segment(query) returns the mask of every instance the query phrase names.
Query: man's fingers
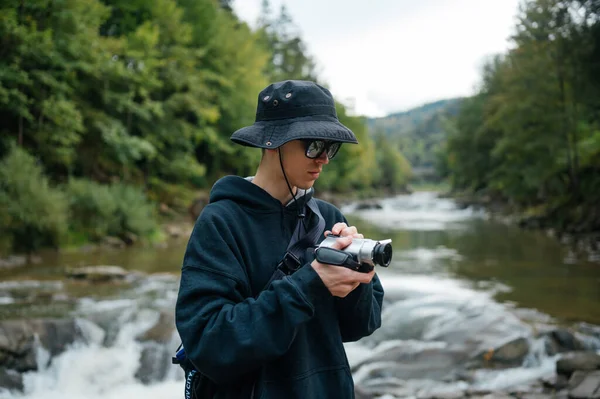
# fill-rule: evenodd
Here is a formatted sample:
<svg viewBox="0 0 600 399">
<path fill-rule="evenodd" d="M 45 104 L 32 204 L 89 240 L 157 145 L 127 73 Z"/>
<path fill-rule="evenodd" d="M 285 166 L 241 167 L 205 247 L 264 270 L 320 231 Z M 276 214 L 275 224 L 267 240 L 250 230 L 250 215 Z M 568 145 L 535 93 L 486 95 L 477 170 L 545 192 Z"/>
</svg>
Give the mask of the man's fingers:
<svg viewBox="0 0 600 399">
<path fill-rule="evenodd" d="M 342 230 L 340 235 L 345 236 L 352 236 L 357 233 L 357 228 L 354 226 L 350 226 L 348 227 L 347 227 Z"/>
<path fill-rule="evenodd" d="M 346 223 L 340 222 L 341 223 L 336 223 L 332 228 L 332 233 L 336 235 L 341 235 L 341 233 L 344 229 L 348 227 Z"/>
<path fill-rule="evenodd" d="M 355 282 L 362 283 L 370 283 L 375 273 L 374 269 L 372 272 L 367 273 L 351 271 L 353 272 L 352 278 Z"/>
<path fill-rule="evenodd" d="M 351 236 L 347 236 L 345 237 L 341 237 L 336 239 L 336 242 L 330 247 L 341 250 L 347 247 L 352 242 L 352 238 Z"/>
</svg>

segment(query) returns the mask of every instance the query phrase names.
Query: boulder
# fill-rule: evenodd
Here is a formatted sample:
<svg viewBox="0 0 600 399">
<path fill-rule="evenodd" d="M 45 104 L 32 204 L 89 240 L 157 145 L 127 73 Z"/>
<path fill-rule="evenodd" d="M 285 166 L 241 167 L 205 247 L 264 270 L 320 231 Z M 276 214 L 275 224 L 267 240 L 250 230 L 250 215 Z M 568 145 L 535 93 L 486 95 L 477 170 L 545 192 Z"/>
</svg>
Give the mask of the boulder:
<svg viewBox="0 0 600 399">
<path fill-rule="evenodd" d="M 26 265 L 27 261 L 27 257 L 22 255 L 13 255 L 3 259 L 0 258 L 0 270 L 3 269 L 7 269 L 14 268 Z"/>
<path fill-rule="evenodd" d="M 497 346 L 495 348 L 485 351 L 475 358 L 477 367 L 489 367 L 493 368 L 504 367 L 515 367 L 520 365 L 529 351 L 529 343 L 527 339 L 523 337 L 517 337 Z"/>
<path fill-rule="evenodd" d="M 569 377 L 576 371 L 591 371 L 600 369 L 600 355 L 592 352 L 572 352 L 564 355 L 556 362 L 556 370 L 557 374 Z"/>
<path fill-rule="evenodd" d="M 362 210 L 383 209 L 383 207 L 378 201 L 374 200 L 369 200 L 365 201 L 357 202 L 355 210 L 360 211 L 358 210 Z"/>
<path fill-rule="evenodd" d="M 52 358 L 64 352 L 70 344 L 82 339 L 81 332 L 73 319 L 38 319 L 34 320 L 10 320 L 0 322 L 0 388 L 11 390 L 23 390 L 22 373 L 37 370 L 39 366 L 45 367 L 49 364 L 38 364 L 41 358 L 36 355 L 38 345 L 44 348 L 49 355 L 45 360 L 49 363 Z"/>
<path fill-rule="evenodd" d="M 66 273 L 68 277 L 79 280 L 85 280 L 91 282 L 107 282 L 122 281 L 127 277 L 128 273 L 126 270 L 118 266 L 103 266 L 90 266 L 68 269 Z"/>
<path fill-rule="evenodd" d="M 173 334 L 175 330 L 175 318 L 173 312 L 168 312 L 162 311 L 156 324 L 138 337 L 138 340 L 142 342 L 153 341 L 159 343 L 168 343 L 172 338 Z"/>
<path fill-rule="evenodd" d="M 126 244 L 121 238 L 117 237 L 109 236 L 105 236 L 107 237 L 103 237 L 102 242 L 103 246 L 109 248 L 123 248 L 127 245 Z"/>
<path fill-rule="evenodd" d="M 550 355 L 560 353 L 585 350 L 584 344 L 577 337 L 573 332 L 565 328 L 555 328 L 540 335 L 545 337 L 546 352 Z"/>
<path fill-rule="evenodd" d="M 2 388 L 13 391 L 21 391 L 24 389 L 23 382 L 22 374 L 14 370 L 8 370 L 0 368 L 0 388 Z"/>
<path fill-rule="evenodd" d="M 569 398 L 575 399 L 596 398 L 600 398 L 600 370 L 589 372 L 579 370 L 574 372 L 569 383 L 570 387 L 569 392 Z"/>
</svg>

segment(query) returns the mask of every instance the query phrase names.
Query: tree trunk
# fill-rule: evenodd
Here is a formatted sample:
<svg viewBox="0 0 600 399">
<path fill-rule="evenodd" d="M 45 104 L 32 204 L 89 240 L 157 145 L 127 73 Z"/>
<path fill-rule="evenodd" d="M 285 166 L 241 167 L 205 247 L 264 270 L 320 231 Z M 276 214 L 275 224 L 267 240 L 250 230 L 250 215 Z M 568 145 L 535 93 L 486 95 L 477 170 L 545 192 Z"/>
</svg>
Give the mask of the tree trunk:
<svg viewBox="0 0 600 399">
<path fill-rule="evenodd" d="M 578 190 L 573 161 L 573 144 L 571 137 L 571 128 L 568 115 L 568 111 L 566 101 L 566 94 L 564 77 L 563 66 L 559 60 L 557 62 L 557 71 L 559 88 L 560 98 L 559 97 L 560 107 L 562 113 L 561 122 L 562 132 L 566 142 L 567 158 L 569 178 L 569 188 L 573 194 L 576 194 Z"/>
<path fill-rule="evenodd" d="M 19 120 L 18 125 L 19 126 L 18 131 L 18 145 L 22 147 L 23 145 L 23 117 L 21 116 L 19 116 Z"/>
</svg>

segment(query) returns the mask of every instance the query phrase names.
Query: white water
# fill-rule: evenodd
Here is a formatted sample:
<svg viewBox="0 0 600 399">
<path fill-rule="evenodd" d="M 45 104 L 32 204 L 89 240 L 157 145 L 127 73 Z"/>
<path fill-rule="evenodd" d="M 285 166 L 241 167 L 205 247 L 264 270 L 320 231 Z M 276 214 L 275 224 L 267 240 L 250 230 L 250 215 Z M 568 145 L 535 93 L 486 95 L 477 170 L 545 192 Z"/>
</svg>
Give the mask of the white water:
<svg viewBox="0 0 600 399">
<path fill-rule="evenodd" d="M 160 309 L 173 309 L 178 286 L 172 277 L 156 275 L 143 285 L 115 300 L 95 301 L 87 298 L 79 303 L 78 313 L 96 322 L 81 320 L 80 325 L 85 333 L 86 342 L 75 345 L 44 367 L 49 354 L 38 350 L 39 371 L 24 374 L 25 393 L 0 392 L 0 399 L 110 399 L 143 398 L 152 399 L 181 398 L 183 393 L 183 376 L 178 366 L 171 365 L 168 358 L 162 358 L 168 371 L 165 379 L 145 386 L 135 377 L 141 364 L 143 345 L 135 339 L 157 322 Z M 494 301 L 493 294 L 510 289 L 504 285 L 491 283 L 475 286 L 470 283 L 452 278 L 441 272 L 445 262 L 461 262 L 464 255 L 444 246 L 432 248 L 417 246 L 394 254 L 393 264 L 387 269 L 380 269 L 379 273 L 386 292 L 383 327 L 376 333 L 386 338 L 376 343 L 376 334 L 368 340 L 347 345 L 348 358 L 353 366 L 378 354 L 382 356 L 397 347 L 417 354 L 423 350 L 443 350 L 460 338 L 465 327 L 480 328 L 488 338 L 501 341 L 515 332 L 526 336 L 531 333 L 510 309 Z M 453 391 L 475 388 L 495 390 L 527 385 L 539 378 L 553 375 L 555 359 L 545 356 L 541 342 L 532 340 L 530 353 L 521 366 L 506 370 L 478 370 L 471 385 L 461 381 L 446 383 L 425 379 L 370 379 L 369 372 L 379 368 L 393 368 L 394 362 L 376 359 L 355 371 L 355 381 L 366 384 L 383 383 L 394 386 L 397 396 L 412 396 L 418 393 Z M 484 214 L 467 209 L 457 209 L 451 201 L 437 198 L 431 193 L 419 193 L 383 201 L 384 210 L 369 210 L 356 213 L 371 222 L 393 230 L 433 231 L 462 229 L 470 220 L 485 218 Z M 175 335 L 165 349 L 171 354 L 179 342 Z M 107 347 L 106 324 L 113 325 L 112 337 Z M 0 296 L 0 303 L 10 303 L 10 296 Z M 476 334 L 463 336 L 465 341 L 479 338 Z M 493 344 L 482 339 L 481 345 Z M 0 288 L 11 288 L 2 282 Z"/>
<path fill-rule="evenodd" d="M 468 209 L 459 209 L 454 202 L 448 199 L 437 198 L 437 194 L 430 192 L 418 192 L 411 195 L 401 196 L 393 198 L 387 198 L 380 201 L 381 209 L 372 209 L 355 211 L 357 205 L 353 204 L 341 209 L 345 212 L 355 212 L 366 220 L 383 228 L 398 230 L 420 230 L 425 231 L 457 229 L 461 227 L 461 223 L 478 218 L 486 218 L 485 212 Z"/>
<path fill-rule="evenodd" d="M 46 367 L 48 355 L 45 350 L 38 348 L 38 363 L 39 371 L 24 373 L 24 393 L 8 392 L 0 392 L 0 399 L 113 399 L 136 398 L 158 399 L 182 397 L 183 375 L 172 365 L 165 381 L 144 385 L 135 377 L 141 363 L 142 346 L 135 338 L 154 325 L 158 318 L 157 312 L 149 309 L 140 309 L 135 301 L 126 299 L 121 300 L 96 302 L 88 300 L 82 301 L 79 311 L 86 313 L 92 311 L 98 313 L 116 311 L 116 320 L 119 330 L 112 344 L 108 348 L 103 343 L 107 335 L 104 330 L 88 320 L 77 320 L 87 342 L 74 344 L 62 354 L 54 358 L 50 366 Z M 178 338 L 174 337 L 169 347 L 176 348 Z"/>
</svg>

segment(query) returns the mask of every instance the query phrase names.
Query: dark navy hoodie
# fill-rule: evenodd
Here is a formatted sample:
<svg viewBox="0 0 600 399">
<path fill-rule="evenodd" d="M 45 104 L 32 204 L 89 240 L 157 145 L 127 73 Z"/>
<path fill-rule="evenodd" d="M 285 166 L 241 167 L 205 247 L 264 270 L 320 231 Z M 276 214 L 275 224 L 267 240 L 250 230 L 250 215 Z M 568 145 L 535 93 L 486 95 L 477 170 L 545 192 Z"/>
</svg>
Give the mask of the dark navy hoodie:
<svg viewBox="0 0 600 399">
<path fill-rule="evenodd" d="M 293 274 L 275 282 L 263 290 L 285 252 L 298 220 L 296 202 L 286 206 L 247 179 L 235 176 L 221 178 L 212 188 L 209 202 L 196 222 L 184 256 L 179 294 L 176 306 L 176 324 L 187 355 L 195 366 L 219 386 L 216 398 L 298 399 L 317 398 L 354 398 L 354 386 L 343 342 L 354 341 L 371 334 L 380 326 L 383 289 L 377 276 L 368 284 L 362 284 L 345 298 L 333 297 L 308 261 Z M 347 222 L 341 212 L 329 203 L 316 199 L 329 231 L 336 222 Z M 308 220 L 311 225 L 317 221 L 316 215 L 311 215 Z M 305 195 L 312 196 L 312 188 Z"/>
</svg>

